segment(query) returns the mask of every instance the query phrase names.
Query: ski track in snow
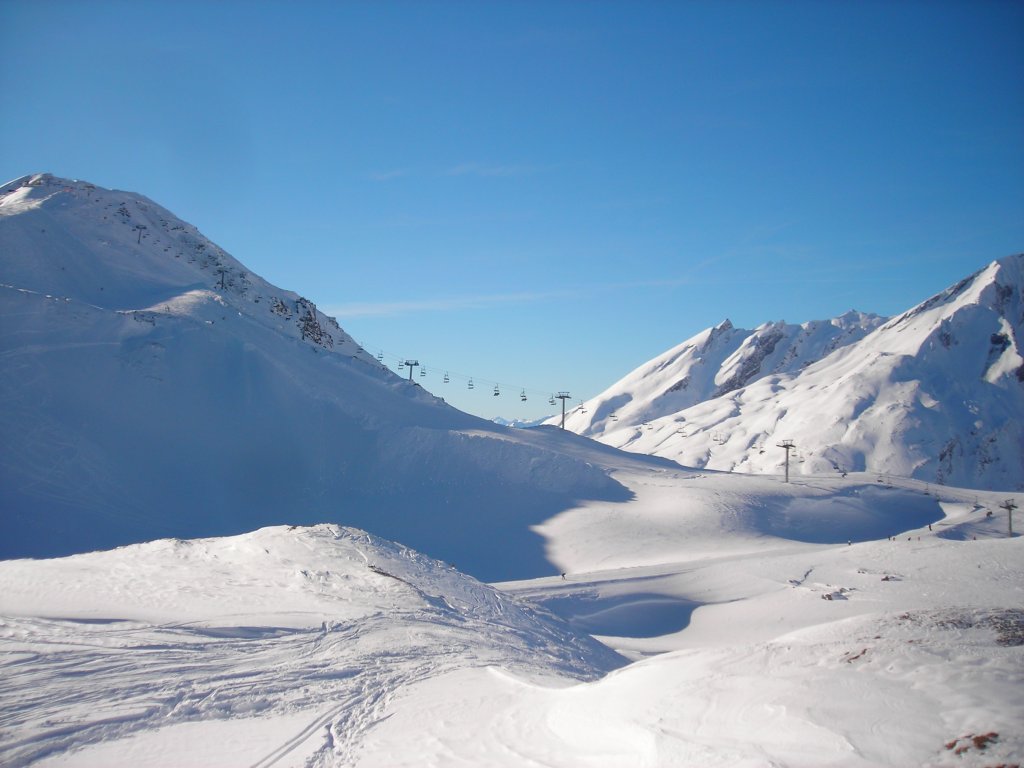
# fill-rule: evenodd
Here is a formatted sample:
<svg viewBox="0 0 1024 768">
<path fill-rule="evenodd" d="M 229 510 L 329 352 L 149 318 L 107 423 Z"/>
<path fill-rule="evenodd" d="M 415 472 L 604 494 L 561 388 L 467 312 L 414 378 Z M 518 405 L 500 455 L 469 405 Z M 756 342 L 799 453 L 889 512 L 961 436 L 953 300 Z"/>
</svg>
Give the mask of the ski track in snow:
<svg viewBox="0 0 1024 768">
<path fill-rule="evenodd" d="M 5 704 L 0 727 L 7 735 L 2 746 L 6 766 L 23 766 L 73 747 L 122 738 L 185 721 L 198 721 L 307 712 L 310 724 L 284 744 L 274 746 L 252 766 L 272 766 L 313 737 L 323 742 L 323 729 L 329 726 L 331 739 L 319 748 L 318 764 L 348 764 L 362 733 L 380 717 L 393 691 L 439 673 L 452 655 L 462 664 L 473 663 L 473 639 L 446 634 L 435 642 L 423 641 L 396 645 L 397 651 L 366 644 L 363 639 L 392 632 L 392 617 L 382 615 L 320 630 L 262 627 L 120 626 L 125 622 L 75 621 L 5 618 L 2 625 L 4 651 L 0 700 Z"/>
<path fill-rule="evenodd" d="M 242 765 L 347 765 L 353 763 L 365 733 L 383 718 L 394 693 L 454 669 L 499 664 L 531 674 L 588 678 L 622 662 L 596 643 L 579 643 L 554 616 L 535 618 L 531 610 L 437 562 L 359 532 L 321 526 L 315 529 L 269 529 L 235 539 L 161 542 L 67 560 L 75 576 L 61 576 L 65 560 L 0 564 L 9 597 L 0 606 L 0 757 L 5 765 L 83 765 L 124 760 L 126 746 L 157 738 L 157 750 L 190 762 Z M 177 728 L 186 724 L 214 735 L 227 724 L 248 721 L 278 723 L 250 740 L 242 751 L 211 759 L 172 741 Z M 29 609 L 41 600 L 50 604 L 49 615 L 20 615 L 11 608 Z M 140 617 L 153 612 L 194 617 L 154 623 Z M 75 592 L 96 573 L 83 598 Z"/>
<path fill-rule="evenodd" d="M 327 713 L 310 712 L 311 724 L 306 730 L 253 765 L 271 765 L 308 738 L 321 725 L 334 720 L 344 710 L 352 727 L 366 719 L 360 710 L 369 702 L 363 681 L 370 673 L 346 666 L 339 670 L 331 669 L 331 652 L 341 643 L 350 642 L 356 631 L 321 631 L 265 628 L 208 629 L 179 626 L 118 628 L 118 623 L 99 625 L 52 621 L 22 624 L 7 619 L 4 634 L 39 650 L 30 658 L 19 658 L 4 664 L 5 679 L 18 681 L 17 690 L 0 690 L 6 700 L 18 696 L 20 706 L 3 714 L 3 729 L 22 736 L 5 747 L 10 765 L 27 765 L 49 753 L 104 740 L 125 738 L 131 734 L 180 722 L 306 710 L 310 702 L 336 702 Z M 68 713 L 79 713 L 81 717 L 68 723 Z M 337 731 L 354 738 L 354 728 Z M 104 688 L 96 689 L 95 679 L 105 680 Z M 349 654 L 350 664 L 361 661 Z"/>
</svg>

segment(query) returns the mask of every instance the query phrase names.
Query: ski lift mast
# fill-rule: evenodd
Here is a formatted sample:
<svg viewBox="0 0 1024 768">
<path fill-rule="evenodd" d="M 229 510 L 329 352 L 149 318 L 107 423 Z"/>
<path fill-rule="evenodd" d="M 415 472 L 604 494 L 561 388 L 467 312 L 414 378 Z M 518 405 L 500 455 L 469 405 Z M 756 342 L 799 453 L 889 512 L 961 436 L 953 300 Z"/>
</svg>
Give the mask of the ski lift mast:
<svg viewBox="0 0 1024 768">
<path fill-rule="evenodd" d="M 554 397 L 562 401 L 562 408 L 561 429 L 564 430 L 565 418 L 565 406 L 566 400 L 570 398 L 570 393 L 561 391 Z"/>
</svg>

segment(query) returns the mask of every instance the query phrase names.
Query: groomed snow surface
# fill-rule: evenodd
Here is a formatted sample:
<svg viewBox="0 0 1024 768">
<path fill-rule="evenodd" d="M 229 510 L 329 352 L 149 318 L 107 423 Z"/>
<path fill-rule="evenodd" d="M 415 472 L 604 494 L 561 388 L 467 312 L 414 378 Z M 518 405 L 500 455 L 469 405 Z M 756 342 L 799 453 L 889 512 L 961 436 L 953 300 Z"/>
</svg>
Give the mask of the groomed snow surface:
<svg viewBox="0 0 1024 768">
<path fill-rule="evenodd" d="M 1019 763 L 1024 753 L 1024 546 L 1006 535 L 1008 521 L 996 495 L 903 482 L 896 486 L 865 475 L 794 482 L 636 464 L 611 472 L 635 494 L 630 502 L 587 503 L 539 526 L 562 576 L 486 586 L 433 559 L 354 529 L 336 526 L 274 527 L 230 538 L 159 541 L 59 559 L 0 562 L 0 713 L 0 763 L 11 766 L 305 766 L 987 766 Z"/>
</svg>

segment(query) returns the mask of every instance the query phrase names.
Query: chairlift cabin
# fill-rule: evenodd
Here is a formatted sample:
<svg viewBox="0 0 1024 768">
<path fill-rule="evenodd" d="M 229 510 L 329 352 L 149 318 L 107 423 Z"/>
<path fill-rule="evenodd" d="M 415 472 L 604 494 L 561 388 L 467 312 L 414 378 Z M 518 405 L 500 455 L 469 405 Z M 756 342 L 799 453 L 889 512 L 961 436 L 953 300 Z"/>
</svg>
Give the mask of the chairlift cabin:
<svg viewBox="0 0 1024 768">
<path fill-rule="evenodd" d="M 427 374 L 426 369 L 425 367 L 421 367 L 420 372 L 420 377 L 425 377 Z"/>
<path fill-rule="evenodd" d="M 379 361 L 383 361 L 384 356 L 382 351 L 377 354 L 377 360 Z"/>
<path fill-rule="evenodd" d="M 445 372 L 443 379 L 443 383 L 448 383 L 450 382 L 450 378 L 448 372 Z"/>
<path fill-rule="evenodd" d="M 495 385 L 493 393 L 494 396 L 499 396 L 500 394 L 499 386 L 500 385 L 496 384 Z"/>
<path fill-rule="evenodd" d="M 474 387 L 473 379 L 471 377 L 468 382 L 468 389 L 473 389 Z"/>
<path fill-rule="evenodd" d="M 520 398 L 522 402 L 526 402 L 527 400 L 527 396 L 525 392 L 525 390 L 524 389 L 521 393 Z"/>
</svg>

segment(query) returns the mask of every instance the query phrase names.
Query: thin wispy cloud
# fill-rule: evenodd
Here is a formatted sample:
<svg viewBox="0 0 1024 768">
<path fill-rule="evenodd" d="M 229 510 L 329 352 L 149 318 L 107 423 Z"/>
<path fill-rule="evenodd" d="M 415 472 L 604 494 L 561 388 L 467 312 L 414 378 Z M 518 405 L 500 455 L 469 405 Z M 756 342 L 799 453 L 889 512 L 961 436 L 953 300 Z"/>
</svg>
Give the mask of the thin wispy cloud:
<svg viewBox="0 0 1024 768">
<path fill-rule="evenodd" d="M 449 176 L 470 176 L 495 178 L 500 177 L 508 178 L 528 176 L 543 172 L 545 168 L 541 166 L 524 164 L 496 164 L 462 163 L 445 170 L 444 175 Z"/>
<path fill-rule="evenodd" d="M 563 301 L 583 298 L 623 291 L 654 287 L 672 287 L 693 282 L 690 278 L 682 277 L 578 285 L 573 288 L 554 291 L 533 292 L 527 291 L 502 294 L 479 294 L 428 299 L 416 299 L 382 302 L 358 302 L 325 306 L 321 309 L 327 314 L 336 318 L 373 317 L 388 317 L 426 313 L 477 310 L 556 300 Z"/>
<path fill-rule="evenodd" d="M 466 162 L 443 168 L 437 168 L 432 171 L 422 169 L 400 168 L 376 170 L 366 174 L 365 178 L 374 182 L 387 182 L 399 179 L 417 176 L 450 177 L 505 178 L 516 178 L 530 176 L 546 172 L 552 167 L 532 164 L 490 164 Z"/>
<path fill-rule="evenodd" d="M 367 174 L 367 178 L 372 181 L 381 182 L 385 182 L 408 176 L 411 172 L 407 169 L 390 169 L 392 170 L 376 171 Z"/>
<path fill-rule="evenodd" d="M 381 302 L 360 302 L 331 305 L 322 308 L 327 314 L 340 319 L 362 317 L 389 317 L 418 314 L 481 310 L 554 300 L 563 301 L 652 288 L 670 288 L 691 285 L 725 285 L 750 282 L 826 284 L 848 281 L 883 282 L 887 279 L 876 276 L 857 277 L 848 275 L 818 274 L 782 275 L 767 279 L 763 277 L 737 278 L 735 274 L 728 275 L 674 276 L 637 280 L 582 284 L 571 289 L 532 292 L 528 291 L 498 294 L 480 294 L 424 299 L 416 299 Z"/>
<path fill-rule="evenodd" d="M 576 294 L 568 290 L 544 292 L 523 292 L 503 294 L 487 294 L 387 302 L 365 302 L 335 305 L 324 308 L 326 313 L 337 318 L 366 317 L 379 317 L 414 314 L 429 312 L 443 312 L 488 309 L 497 306 L 504 306 L 556 299 L 563 299 Z"/>
</svg>

